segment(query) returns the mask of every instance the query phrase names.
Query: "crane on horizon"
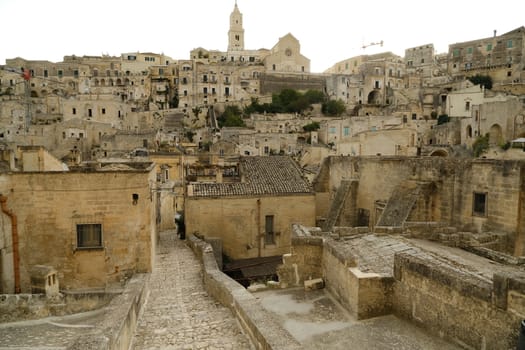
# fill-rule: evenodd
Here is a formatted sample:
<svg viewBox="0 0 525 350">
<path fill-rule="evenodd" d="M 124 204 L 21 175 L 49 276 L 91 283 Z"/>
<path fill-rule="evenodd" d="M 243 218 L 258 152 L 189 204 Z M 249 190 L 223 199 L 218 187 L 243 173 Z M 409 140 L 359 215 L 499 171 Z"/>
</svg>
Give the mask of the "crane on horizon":
<svg viewBox="0 0 525 350">
<path fill-rule="evenodd" d="M 382 39 L 381 41 L 377 42 L 372 42 L 368 44 L 363 44 L 362 48 L 363 50 L 367 48 L 368 47 L 372 46 L 379 45 L 382 47 L 384 42 L 383 41 Z"/>
</svg>

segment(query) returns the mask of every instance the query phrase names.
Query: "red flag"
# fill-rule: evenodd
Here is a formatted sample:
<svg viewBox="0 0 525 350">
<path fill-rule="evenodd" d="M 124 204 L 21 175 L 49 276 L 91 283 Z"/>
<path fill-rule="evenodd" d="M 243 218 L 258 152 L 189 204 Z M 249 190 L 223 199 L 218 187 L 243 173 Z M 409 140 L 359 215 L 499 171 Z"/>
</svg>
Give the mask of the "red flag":
<svg viewBox="0 0 525 350">
<path fill-rule="evenodd" d="M 30 80 L 31 76 L 31 74 L 30 70 L 24 69 L 23 68 L 23 72 L 22 75 L 25 81 L 26 79 L 26 81 Z"/>
</svg>

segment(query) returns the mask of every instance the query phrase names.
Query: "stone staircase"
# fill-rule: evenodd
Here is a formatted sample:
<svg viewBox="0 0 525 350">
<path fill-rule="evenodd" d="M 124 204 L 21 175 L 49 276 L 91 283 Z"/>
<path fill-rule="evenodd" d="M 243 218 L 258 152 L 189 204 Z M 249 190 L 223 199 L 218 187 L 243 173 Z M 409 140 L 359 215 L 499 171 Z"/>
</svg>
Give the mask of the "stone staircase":
<svg viewBox="0 0 525 350">
<path fill-rule="evenodd" d="M 340 185 L 337 191 L 334 199 L 331 204 L 327 219 L 325 221 L 322 226 L 322 230 L 326 232 L 331 231 L 336 224 L 344 205 L 352 184 L 356 180 L 342 180 Z"/>
<path fill-rule="evenodd" d="M 407 219 L 413 207 L 421 193 L 424 184 L 420 184 L 412 181 L 406 181 L 402 183 L 395 189 L 387 203 L 379 219 L 377 226 L 382 227 L 402 227 L 404 223 Z"/>
</svg>

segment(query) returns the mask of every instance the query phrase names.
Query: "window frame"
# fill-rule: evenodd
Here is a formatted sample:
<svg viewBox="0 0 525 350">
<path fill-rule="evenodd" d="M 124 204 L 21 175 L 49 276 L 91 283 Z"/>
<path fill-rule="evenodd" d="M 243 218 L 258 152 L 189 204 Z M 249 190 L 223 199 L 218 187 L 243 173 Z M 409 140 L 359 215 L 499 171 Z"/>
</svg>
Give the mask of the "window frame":
<svg viewBox="0 0 525 350">
<path fill-rule="evenodd" d="M 104 249 L 103 240 L 103 228 L 101 223 L 88 222 L 86 223 L 78 223 L 75 225 L 76 249 L 79 250 L 93 250 Z M 88 226 L 93 229 L 98 228 L 98 232 L 81 232 L 80 229 Z M 98 239 L 87 240 L 86 237 L 81 236 L 85 234 L 94 234 L 98 235 Z M 97 240 L 99 244 L 95 245 L 82 242 L 84 241 L 94 241 Z"/>
<path fill-rule="evenodd" d="M 265 245 L 275 245 L 275 234 L 276 236 L 275 227 L 275 216 L 273 215 L 265 215 L 265 233 L 264 237 Z M 267 229 L 270 227 L 270 230 Z"/>
<path fill-rule="evenodd" d="M 487 217 L 488 211 L 488 192 L 473 191 L 472 204 L 472 214 L 473 216 L 482 217 Z M 477 198 L 479 196 L 483 196 L 483 209 L 482 211 L 478 210 L 480 205 Z"/>
</svg>

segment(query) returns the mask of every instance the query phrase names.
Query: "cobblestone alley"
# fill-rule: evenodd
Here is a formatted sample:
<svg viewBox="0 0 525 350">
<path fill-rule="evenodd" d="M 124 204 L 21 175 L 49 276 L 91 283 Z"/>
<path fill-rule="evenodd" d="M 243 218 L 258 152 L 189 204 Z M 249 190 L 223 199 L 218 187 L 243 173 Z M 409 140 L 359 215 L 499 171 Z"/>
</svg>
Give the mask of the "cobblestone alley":
<svg viewBox="0 0 525 350">
<path fill-rule="evenodd" d="M 165 231 L 160 233 L 160 239 L 154 268 L 150 277 L 149 286 L 149 293 L 146 303 L 138 321 L 131 348 L 136 350 L 159 349 L 248 349 L 252 348 L 247 336 L 243 334 L 236 320 L 228 309 L 217 302 L 207 294 L 204 288 L 201 275 L 201 266 L 199 261 L 185 242 L 178 239 L 175 231 Z"/>
</svg>

